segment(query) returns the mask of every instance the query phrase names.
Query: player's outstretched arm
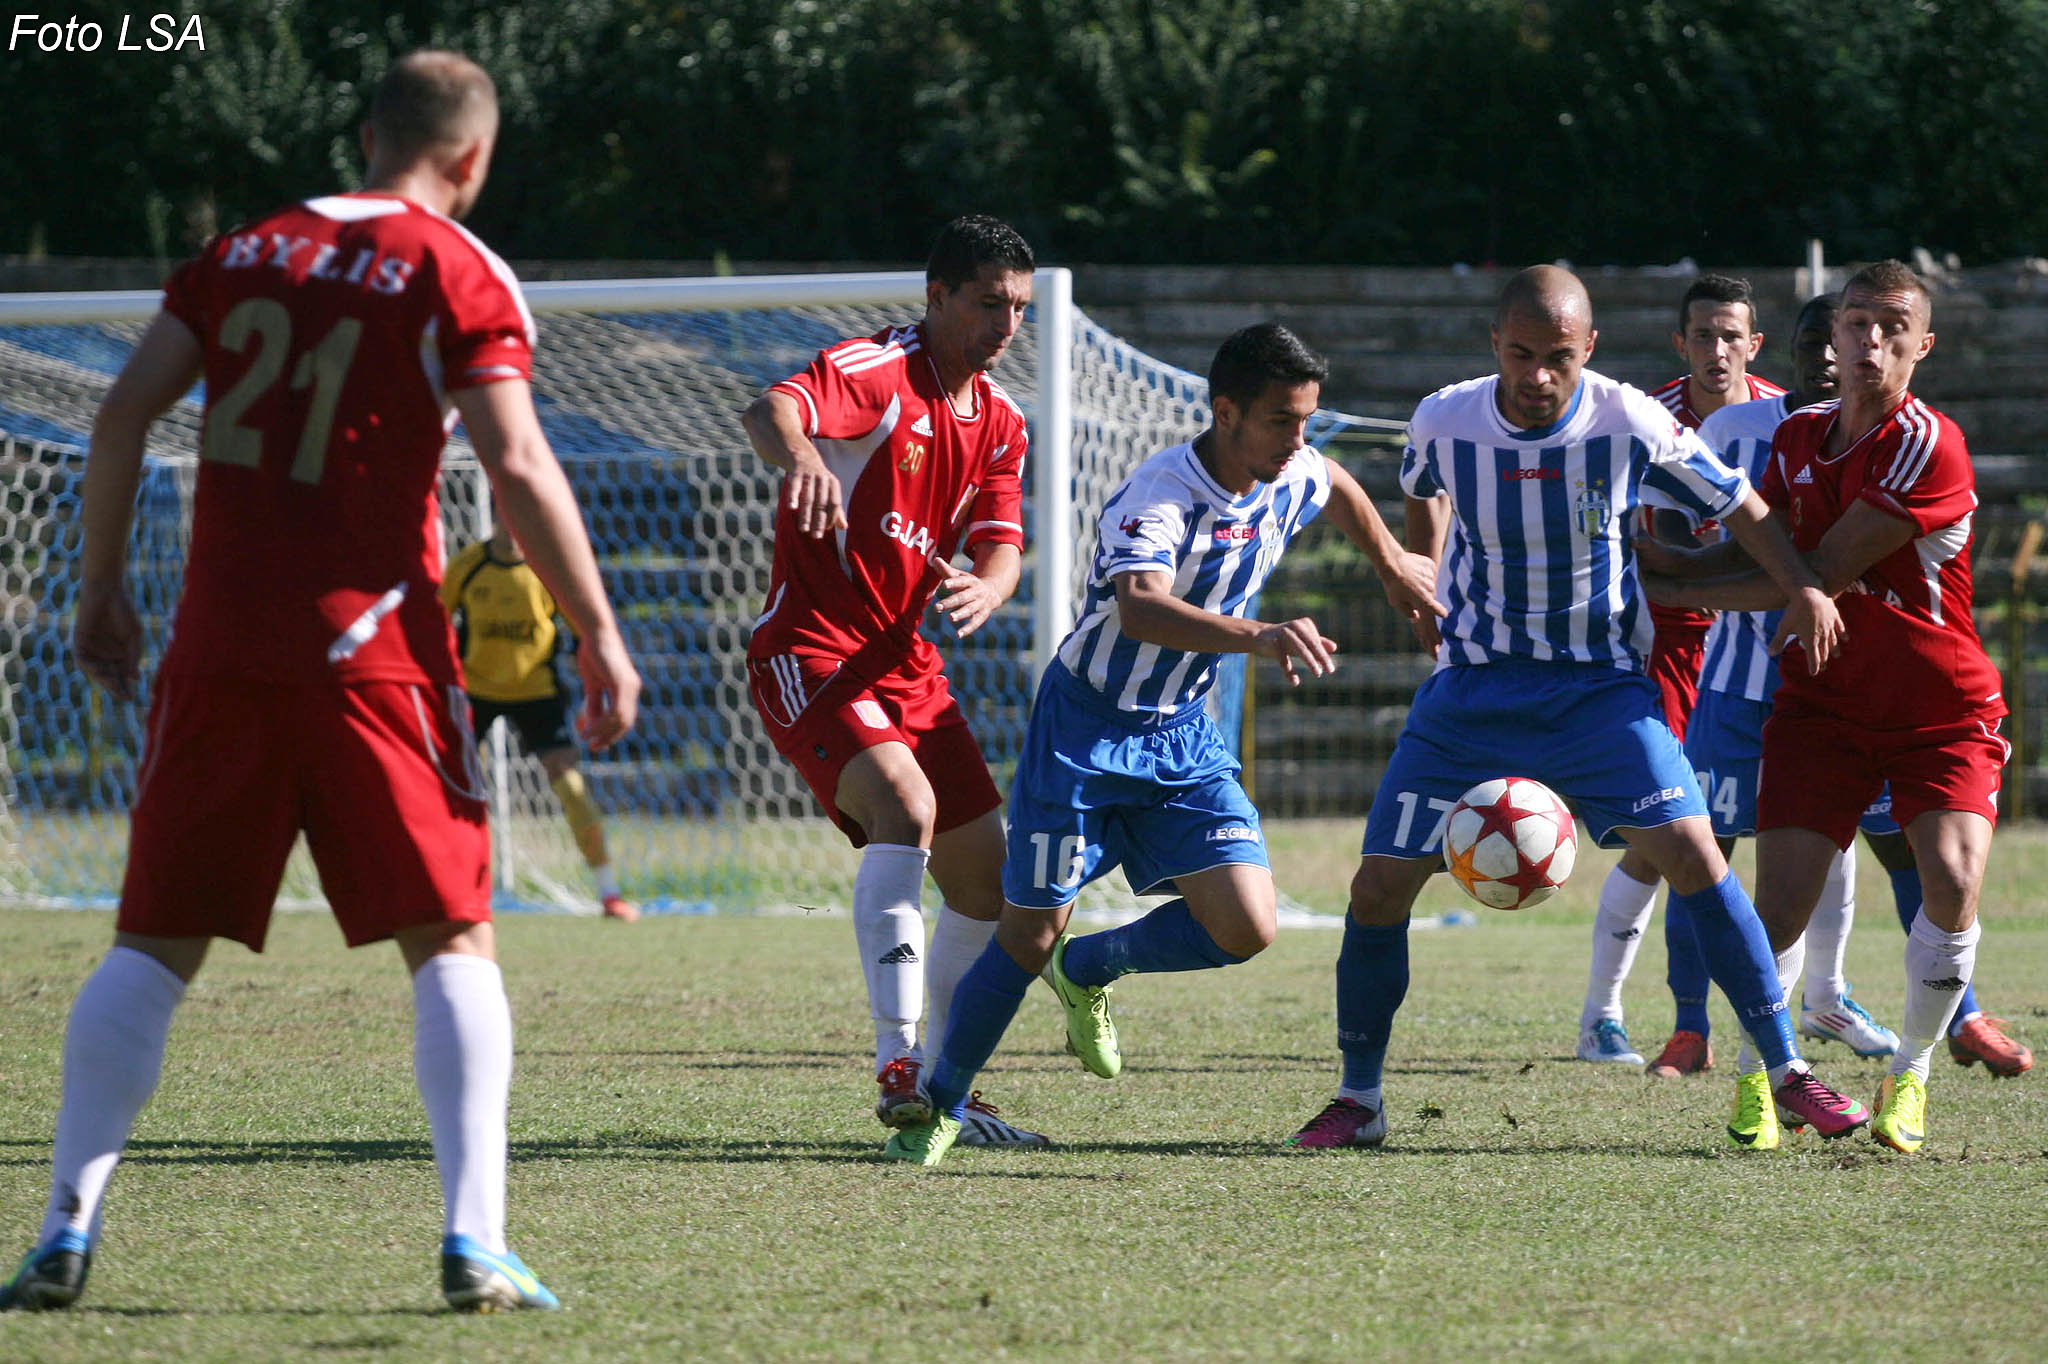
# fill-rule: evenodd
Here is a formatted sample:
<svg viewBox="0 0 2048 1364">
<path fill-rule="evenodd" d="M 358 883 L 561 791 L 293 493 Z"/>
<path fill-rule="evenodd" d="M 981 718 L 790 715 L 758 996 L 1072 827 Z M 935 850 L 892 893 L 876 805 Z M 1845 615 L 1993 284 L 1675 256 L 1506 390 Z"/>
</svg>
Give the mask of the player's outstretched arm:
<svg viewBox="0 0 2048 1364">
<path fill-rule="evenodd" d="M 972 550 L 973 566 L 970 571 L 950 573 L 939 586 L 943 595 L 937 602 L 938 609 L 950 620 L 959 636 L 964 637 L 974 632 L 1015 592 L 1021 577 L 1021 551 L 1014 544 L 984 540 Z"/>
<path fill-rule="evenodd" d="M 198 339 L 182 321 L 167 313 L 159 313 L 130 357 L 96 413 L 82 492 L 81 580 L 72 641 L 74 655 L 86 676 L 119 700 L 132 699 L 139 676 L 142 631 L 124 582 L 132 517 L 149 425 L 198 380 L 204 356 Z"/>
<path fill-rule="evenodd" d="M 1721 518 L 1731 533 L 1780 593 L 1786 611 L 1771 646 L 1774 653 L 1793 637 L 1800 640 L 1811 672 L 1818 673 L 1835 653 L 1845 632 L 1842 618 L 1820 576 L 1792 544 L 1781 523 L 1754 489 L 1749 489 L 1740 504 Z M 1767 609 L 1771 602 L 1760 606 L 1745 606 L 1737 609 Z"/>
<path fill-rule="evenodd" d="M 577 661 L 586 694 L 580 725 L 587 744 L 600 752 L 629 732 L 635 720 L 641 684 L 604 591 L 592 550 L 569 484 L 539 425 L 527 382 L 513 379 L 455 391 L 454 397 L 480 461 L 491 479 L 497 509 L 519 543 L 523 553 L 578 635 Z"/>
<path fill-rule="evenodd" d="M 742 415 L 742 425 L 758 457 L 785 472 L 783 500 L 795 512 L 799 529 L 814 539 L 847 526 L 841 484 L 825 465 L 822 456 L 804 430 L 798 403 L 785 393 L 771 391 L 761 395 Z"/>
<path fill-rule="evenodd" d="M 1303 617 L 1274 625 L 1206 611 L 1172 595 L 1172 577 L 1162 571 L 1133 571 L 1115 577 L 1123 634 L 1141 642 L 1190 652 L 1251 653 L 1279 662 L 1291 682 L 1300 683 L 1296 663 L 1304 664 L 1312 675 L 1321 676 L 1333 671 L 1337 642 L 1322 635 L 1310 617 Z"/>
<path fill-rule="evenodd" d="M 1326 514 L 1375 567 L 1390 602 L 1415 628 L 1426 615 L 1437 619 L 1448 613 L 1435 596 L 1437 565 L 1433 555 L 1408 551 L 1398 542 L 1357 480 L 1333 460 L 1325 461 L 1332 486 Z"/>
</svg>

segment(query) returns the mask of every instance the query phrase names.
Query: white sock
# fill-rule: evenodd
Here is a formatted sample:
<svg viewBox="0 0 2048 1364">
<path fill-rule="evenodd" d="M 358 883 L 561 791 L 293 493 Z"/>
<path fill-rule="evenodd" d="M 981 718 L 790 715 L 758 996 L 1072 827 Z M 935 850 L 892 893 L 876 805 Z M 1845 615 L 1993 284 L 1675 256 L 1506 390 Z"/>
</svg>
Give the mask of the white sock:
<svg viewBox="0 0 2048 1364">
<path fill-rule="evenodd" d="M 1800 980 L 1806 954 L 1806 943 L 1803 935 L 1775 957 L 1775 967 L 1783 999 L 1789 1001 L 1797 997 L 1794 992 Z M 1737 1057 L 1737 1066 L 1740 1073 L 1752 1074 L 1765 1068 L 1760 1055 L 1748 1032 L 1744 1029 Z M 1795 1069 L 1809 1069 L 1802 1060 L 1771 1069 L 1771 1080 L 1773 1088 Z"/>
<path fill-rule="evenodd" d="M 916 1024 L 922 1012 L 925 991 L 923 951 L 925 938 L 921 907 L 922 886 L 929 855 L 926 850 L 908 845 L 870 843 L 864 850 L 853 888 L 852 916 L 875 1028 L 877 1069 L 902 1056 L 920 1057 L 916 1041 Z"/>
<path fill-rule="evenodd" d="M 427 1111 L 446 1208 L 445 1233 L 467 1235 L 493 1253 L 505 1253 L 506 1112 L 513 1057 L 512 1024 L 499 965 L 481 956 L 442 952 L 429 958 L 414 974 L 415 1028 L 414 1060 L 417 1085 Z"/>
<path fill-rule="evenodd" d="M 943 1044 L 952 996 L 960 980 L 993 938 L 997 927 L 996 922 L 975 920 L 960 913 L 949 905 L 941 905 L 929 946 L 927 968 L 928 1020 L 925 1032 L 925 1057 L 935 1061 Z"/>
<path fill-rule="evenodd" d="M 1945 1034 L 1962 992 L 1972 977 L 1982 924 L 1975 922 L 1960 933 L 1949 933 L 1930 923 L 1923 910 L 1914 920 L 1905 948 L 1906 1001 L 1900 1030 L 1900 1045 L 1889 1070 L 1895 1075 L 1910 1069 L 1923 1081 L 1927 1080 L 1932 1051 Z"/>
<path fill-rule="evenodd" d="M 615 897 L 620 897 L 622 893 L 614 871 L 610 863 L 592 867 L 591 871 L 600 900 Z"/>
<path fill-rule="evenodd" d="M 148 954 L 116 945 L 82 986 L 70 1012 L 63 1054 L 63 1094 L 56 1127 L 51 1191 L 37 1245 L 41 1246 L 65 1229 L 79 1231 L 97 1244 L 102 1199 L 136 1119 L 157 1087 L 169 1025 L 186 988 L 177 975 Z"/>
<path fill-rule="evenodd" d="M 1856 860 L 1853 843 L 1832 861 L 1823 888 L 1804 935 L 1807 948 L 1807 971 L 1804 984 L 1803 1007 L 1809 1010 L 1831 1009 L 1848 990 L 1843 968 L 1846 945 L 1854 920 Z"/>
<path fill-rule="evenodd" d="M 1617 863 L 1603 883 L 1593 933 L 1589 980 L 1580 1022 L 1582 1032 L 1602 1019 L 1622 1020 L 1621 990 L 1638 952 L 1653 911 L 1658 882 L 1644 883 L 1626 874 Z"/>
<path fill-rule="evenodd" d="M 1361 1089 L 1340 1086 L 1337 1092 L 1337 1098 L 1346 1099 L 1371 1109 L 1381 1109 L 1383 1102 L 1382 1088 L 1378 1086 Z"/>
</svg>

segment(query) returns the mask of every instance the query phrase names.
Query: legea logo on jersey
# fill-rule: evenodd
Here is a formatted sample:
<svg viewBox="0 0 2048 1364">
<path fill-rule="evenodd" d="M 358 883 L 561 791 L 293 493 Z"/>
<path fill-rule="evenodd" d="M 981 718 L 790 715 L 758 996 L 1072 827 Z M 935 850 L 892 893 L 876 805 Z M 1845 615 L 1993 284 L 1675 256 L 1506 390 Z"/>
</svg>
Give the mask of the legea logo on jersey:
<svg viewBox="0 0 2048 1364">
<path fill-rule="evenodd" d="M 1604 485 L 1597 483 L 1589 487 L 1582 484 L 1574 502 L 1575 523 L 1582 534 L 1589 539 L 1604 538 L 1611 516 L 1610 503 L 1604 492 Z"/>
<path fill-rule="evenodd" d="M 1223 826 L 1207 831 L 1204 839 L 1208 842 L 1249 841 L 1259 841 L 1259 833 L 1255 828 L 1241 824 Z"/>
<path fill-rule="evenodd" d="M 1530 481 L 1560 481 L 1564 475 L 1560 468 L 1511 468 L 1502 470 L 1502 479 L 1507 482 Z"/>
<path fill-rule="evenodd" d="M 892 509 L 885 514 L 880 522 L 883 533 L 914 551 L 921 557 L 928 557 L 934 552 L 936 542 L 930 531 Z"/>
<path fill-rule="evenodd" d="M 1213 532 L 1214 541 L 1219 544 L 1251 541 L 1259 535 L 1260 527 L 1250 524 L 1217 526 Z"/>
</svg>

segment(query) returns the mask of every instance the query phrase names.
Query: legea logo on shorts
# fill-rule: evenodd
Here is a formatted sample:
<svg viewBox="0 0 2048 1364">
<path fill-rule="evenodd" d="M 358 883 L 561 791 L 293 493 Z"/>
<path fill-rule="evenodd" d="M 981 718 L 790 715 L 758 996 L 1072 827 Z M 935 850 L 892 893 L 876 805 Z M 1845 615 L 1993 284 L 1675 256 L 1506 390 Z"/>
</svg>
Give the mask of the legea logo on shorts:
<svg viewBox="0 0 2048 1364">
<path fill-rule="evenodd" d="M 869 698 L 861 698 L 854 703 L 853 708 L 854 714 L 863 724 L 872 729 L 880 730 L 889 728 L 888 718 L 877 702 Z"/>
<path fill-rule="evenodd" d="M 1255 828 L 1241 824 L 1222 826 L 1208 831 L 1205 836 L 1207 842 L 1241 841 L 1259 841 L 1259 833 Z"/>
<path fill-rule="evenodd" d="M 1670 800 L 1681 798 L 1684 794 L 1684 788 L 1669 787 L 1645 796 L 1637 800 L 1632 807 L 1632 813 L 1639 813 L 1654 806 Z"/>
</svg>

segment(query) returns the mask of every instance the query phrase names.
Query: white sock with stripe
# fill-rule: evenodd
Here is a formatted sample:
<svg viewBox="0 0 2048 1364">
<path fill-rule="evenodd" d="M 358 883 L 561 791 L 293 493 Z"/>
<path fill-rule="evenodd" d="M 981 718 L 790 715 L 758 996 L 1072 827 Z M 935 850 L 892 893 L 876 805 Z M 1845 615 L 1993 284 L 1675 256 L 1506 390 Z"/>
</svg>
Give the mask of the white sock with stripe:
<svg viewBox="0 0 2048 1364">
<path fill-rule="evenodd" d="M 926 849 L 905 845 L 870 842 L 864 850 L 853 888 L 852 917 L 875 1029 L 877 1071 L 901 1056 L 919 1057 L 915 1026 L 922 1013 L 925 993 L 924 952 L 925 935 L 921 907 L 923 881 L 929 857 Z"/>
<path fill-rule="evenodd" d="M 1603 883 L 1593 932 L 1588 986 L 1579 1023 L 1583 1032 L 1605 1017 L 1619 1021 L 1623 1016 L 1620 992 L 1639 950 L 1654 909 L 1659 882 L 1642 883 L 1615 866 Z"/>
<path fill-rule="evenodd" d="M 1889 1071 L 1895 1075 L 1911 1070 L 1925 1082 L 1935 1046 L 1944 1036 L 1965 987 L 1972 977 L 1982 925 L 1976 921 L 1960 933 L 1950 933 L 1930 923 L 1923 910 L 1914 920 L 1905 948 L 1906 1001 L 1900 1031 L 1900 1044 Z"/>
<path fill-rule="evenodd" d="M 1802 1007 L 1811 1011 L 1831 1010 L 1848 988 L 1844 970 L 1845 947 L 1854 922 L 1856 861 L 1854 844 L 1837 855 L 1831 864 L 1819 898 L 1804 935 L 1807 956 Z"/>
</svg>

